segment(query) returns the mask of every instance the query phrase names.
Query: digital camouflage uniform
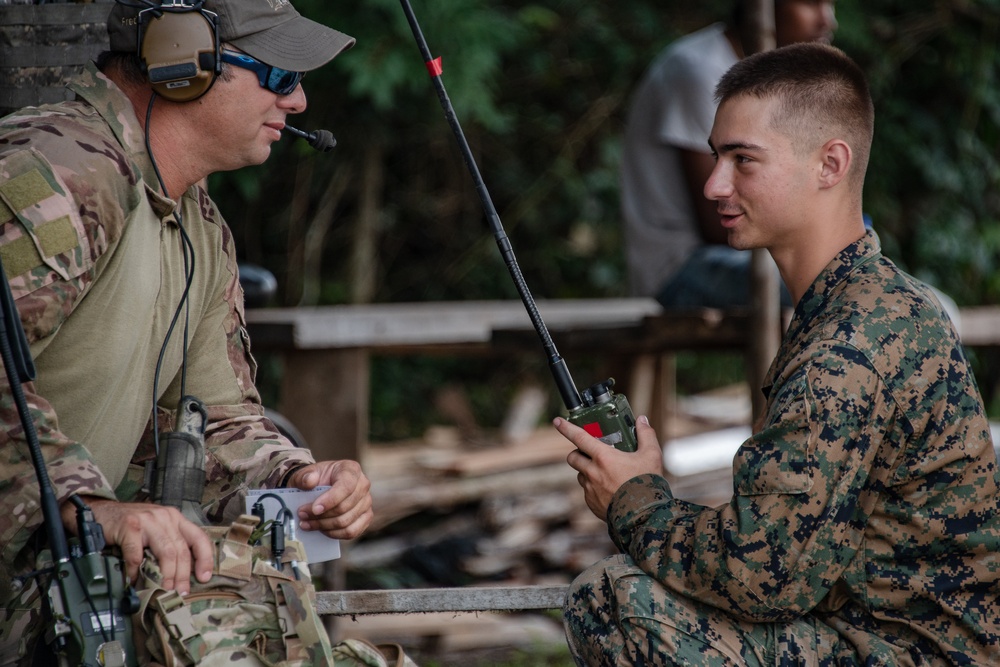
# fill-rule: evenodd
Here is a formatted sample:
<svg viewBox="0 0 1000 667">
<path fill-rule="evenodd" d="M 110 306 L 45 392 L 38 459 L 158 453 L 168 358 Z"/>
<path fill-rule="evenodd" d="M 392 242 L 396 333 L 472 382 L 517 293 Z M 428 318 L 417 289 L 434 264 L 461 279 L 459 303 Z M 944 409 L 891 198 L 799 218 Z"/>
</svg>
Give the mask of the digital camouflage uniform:
<svg viewBox="0 0 1000 667">
<path fill-rule="evenodd" d="M 25 388 L 59 502 L 73 493 L 140 502 L 141 461 L 153 457 L 150 427 L 156 359 L 185 286 L 185 267 L 174 201 L 162 197 L 134 110 L 122 92 L 92 66 L 72 87 L 78 100 L 23 111 L 0 120 L 0 252 L 32 350 L 39 379 Z M 232 235 L 206 191 L 195 185 L 180 197 L 184 226 L 194 246 L 195 272 L 190 292 L 190 336 L 187 352 L 186 393 L 202 399 L 210 415 L 206 438 L 206 511 L 213 522 L 230 521 L 243 510 L 242 495 L 247 488 L 276 487 L 292 469 L 313 461 L 307 451 L 294 449 L 265 418 L 254 383 L 255 366 L 249 352 Z M 0 440 L 0 587 L 0 665 L 10 661 L 38 629 L 37 598 L 32 585 L 17 595 L 11 578 L 33 568 L 42 519 L 35 476 L 5 374 L 0 380 L 0 414 L 4 427 Z M 158 383 L 159 422 L 167 428 L 179 400 L 184 318 L 170 337 Z"/>
<path fill-rule="evenodd" d="M 615 494 L 608 511 L 609 533 L 623 554 L 601 562 L 579 576 L 570 589 L 566 614 L 567 635 L 580 665 L 818 665 L 823 666 L 1000 665 L 1000 503 L 996 459 L 982 402 L 953 327 L 926 289 L 882 257 L 877 237 L 871 232 L 836 256 L 802 298 L 764 386 L 768 401 L 763 428 L 740 447 L 734 461 L 734 495 L 728 504 L 713 509 L 673 498 L 665 479 L 650 474 L 630 480 Z"/>
</svg>

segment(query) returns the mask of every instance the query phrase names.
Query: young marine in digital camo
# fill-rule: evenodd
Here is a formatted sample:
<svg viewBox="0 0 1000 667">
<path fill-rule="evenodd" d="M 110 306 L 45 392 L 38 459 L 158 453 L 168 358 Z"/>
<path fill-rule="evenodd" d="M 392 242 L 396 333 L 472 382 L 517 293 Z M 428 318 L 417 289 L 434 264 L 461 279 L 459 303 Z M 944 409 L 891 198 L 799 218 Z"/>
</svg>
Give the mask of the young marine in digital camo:
<svg viewBox="0 0 1000 667">
<path fill-rule="evenodd" d="M 864 74 L 845 54 L 829 45 L 798 44 L 751 56 L 732 66 L 718 85 L 719 106 L 709 141 L 717 162 L 705 186 L 733 248 L 767 248 L 796 304 L 793 317 L 763 386 L 767 401 L 762 424 L 735 455 L 733 497 L 721 507 L 705 507 L 675 498 L 665 478 L 660 446 L 647 420 L 639 419 L 635 454 L 610 448 L 561 418 L 555 426 L 579 448 L 568 455 L 592 512 L 608 522 L 610 535 L 622 553 L 585 570 L 571 586 L 565 614 L 567 637 L 579 665 L 713 665 L 924 666 L 1000 664 L 1000 505 L 997 461 L 983 404 L 953 325 L 932 293 L 882 255 L 876 233 L 865 229 L 862 217 L 862 191 L 875 117 Z"/>
</svg>

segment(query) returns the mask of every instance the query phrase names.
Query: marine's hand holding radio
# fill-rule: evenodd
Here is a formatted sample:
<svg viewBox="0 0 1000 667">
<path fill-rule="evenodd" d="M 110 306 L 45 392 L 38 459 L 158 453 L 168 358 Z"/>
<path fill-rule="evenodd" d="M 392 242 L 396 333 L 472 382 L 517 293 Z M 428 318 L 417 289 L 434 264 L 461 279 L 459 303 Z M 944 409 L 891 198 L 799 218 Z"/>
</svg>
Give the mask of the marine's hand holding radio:
<svg viewBox="0 0 1000 667">
<path fill-rule="evenodd" d="M 310 490 L 319 486 L 331 486 L 328 490 L 318 497 L 312 504 L 299 507 L 297 511 L 300 520 L 299 527 L 305 530 L 317 530 L 334 539 L 356 539 L 367 529 L 373 518 L 372 499 L 370 493 L 371 483 L 357 462 L 349 460 L 323 461 L 302 467 L 291 474 L 286 483 L 286 487 Z"/>
<path fill-rule="evenodd" d="M 186 595 L 190 590 L 190 575 L 194 575 L 198 581 L 205 582 L 211 577 L 214 560 L 213 544 L 203 529 L 183 517 L 178 509 L 149 503 L 124 503 L 102 498 L 88 497 L 84 499 L 93 511 L 96 522 L 102 526 L 107 544 L 120 547 L 128 580 L 135 582 L 146 548 L 154 554 L 164 576 L 164 587 Z M 61 509 L 63 521 L 69 531 L 76 532 L 76 514 L 72 503 L 66 502 Z"/>
<path fill-rule="evenodd" d="M 606 520 L 608 508 L 615 493 L 624 483 L 637 476 L 647 474 L 665 475 L 662 452 L 657 435 L 645 417 L 640 417 L 636 424 L 637 446 L 635 452 L 623 451 L 610 446 L 565 419 L 557 418 L 553 422 L 557 430 L 578 448 L 567 455 L 567 463 L 578 472 L 578 481 L 583 489 L 586 503 L 593 513 L 602 520 Z"/>
</svg>

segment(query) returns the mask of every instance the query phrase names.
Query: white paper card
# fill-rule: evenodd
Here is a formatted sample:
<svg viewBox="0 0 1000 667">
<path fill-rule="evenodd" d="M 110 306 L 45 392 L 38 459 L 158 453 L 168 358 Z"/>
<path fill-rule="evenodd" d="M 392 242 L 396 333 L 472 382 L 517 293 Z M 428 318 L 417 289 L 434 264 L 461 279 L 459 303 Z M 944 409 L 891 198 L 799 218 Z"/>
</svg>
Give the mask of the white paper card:
<svg viewBox="0 0 1000 667">
<path fill-rule="evenodd" d="M 319 531 L 307 531 L 299 529 L 298 508 L 312 502 L 330 487 L 322 486 L 309 491 L 289 488 L 250 490 L 245 500 L 245 511 L 249 514 L 253 505 L 260 500 L 265 512 L 264 521 L 274 519 L 281 509 L 281 503 L 274 497 L 260 498 L 267 494 L 272 494 L 280 497 L 291 513 L 294 524 L 295 537 L 303 544 L 309 564 L 325 562 L 339 558 L 341 553 L 339 540 L 328 537 Z M 286 532 L 286 540 L 290 536 Z"/>
</svg>

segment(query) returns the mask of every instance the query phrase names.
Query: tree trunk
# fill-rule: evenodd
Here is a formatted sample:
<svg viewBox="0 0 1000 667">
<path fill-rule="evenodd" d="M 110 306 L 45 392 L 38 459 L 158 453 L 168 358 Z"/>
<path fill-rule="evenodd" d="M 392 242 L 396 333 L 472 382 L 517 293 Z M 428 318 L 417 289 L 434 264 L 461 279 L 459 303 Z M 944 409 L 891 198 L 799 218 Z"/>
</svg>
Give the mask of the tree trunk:
<svg viewBox="0 0 1000 667">
<path fill-rule="evenodd" d="M 350 182 L 350 163 L 346 162 L 341 166 L 336 168 L 322 196 L 317 212 L 305 231 L 302 249 L 301 293 L 298 302 L 298 306 L 309 306 L 318 304 L 322 277 L 322 262 L 325 237 L 333 222 L 337 207 L 345 193 Z"/>
<path fill-rule="evenodd" d="M 351 303 L 370 303 L 375 295 L 378 275 L 378 268 L 376 248 L 382 210 L 381 204 L 384 178 L 383 151 L 381 145 L 377 142 L 370 145 L 365 153 L 362 176 L 359 208 L 351 252 L 350 263 Z"/>
</svg>

